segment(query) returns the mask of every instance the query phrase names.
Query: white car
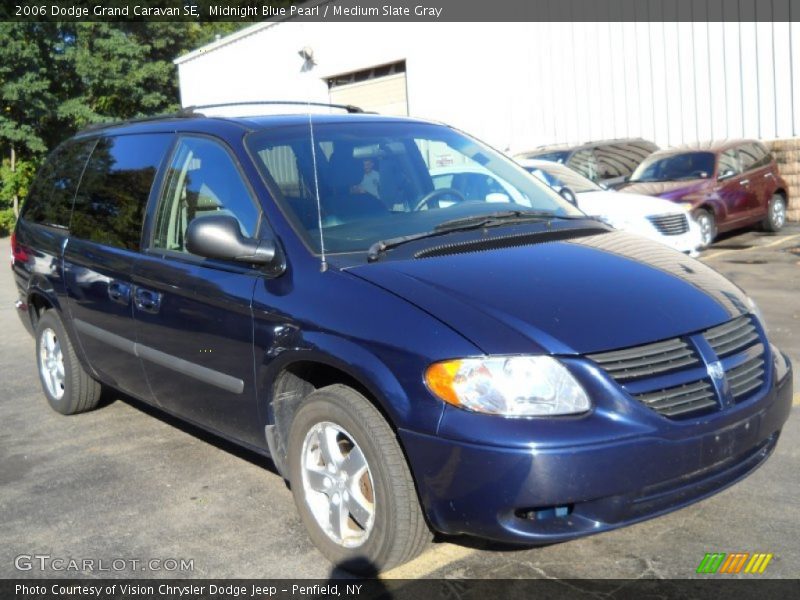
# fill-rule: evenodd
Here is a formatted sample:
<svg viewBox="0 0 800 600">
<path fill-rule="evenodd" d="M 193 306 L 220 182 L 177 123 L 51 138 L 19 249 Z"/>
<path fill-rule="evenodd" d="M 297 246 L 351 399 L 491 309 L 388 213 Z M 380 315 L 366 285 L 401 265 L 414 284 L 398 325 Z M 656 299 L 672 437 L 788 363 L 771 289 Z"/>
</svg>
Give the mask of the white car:
<svg viewBox="0 0 800 600">
<path fill-rule="evenodd" d="M 540 180 L 549 185 L 588 215 L 599 217 L 613 227 L 653 239 L 684 253 L 696 256 L 702 242 L 700 228 L 689 212 L 690 204 L 685 207 L 667 200 L 644 195 L 621 193 L 605 189 L 564 165 L 548 161 L 530 159 L 518 161 L 520 165 Z"/>
</svg>

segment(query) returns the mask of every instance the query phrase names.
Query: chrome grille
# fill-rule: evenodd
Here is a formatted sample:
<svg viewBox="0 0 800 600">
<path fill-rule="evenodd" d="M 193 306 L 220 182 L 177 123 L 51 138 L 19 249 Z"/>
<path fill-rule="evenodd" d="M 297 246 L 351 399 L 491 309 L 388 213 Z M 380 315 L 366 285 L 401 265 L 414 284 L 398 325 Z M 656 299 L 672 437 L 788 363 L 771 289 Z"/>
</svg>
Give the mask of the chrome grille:
<svg viewBox="0 0 800 600">
<path fill-rule="evenodd" d="M 667 417 L 674 417 L 717 406 L 714 389 L 708 380 L 701 380 L 696 382 L 646 393 L 634 395 L 635 398 L 650 408 Z"/>
<path fill-rule="evenodd" d="M 727 372 L 727 378 L 733 398 L 737 402 L 744 399 L 763 385 L 765 372 L 764 363 L 763 352 Z"/>
<path fill-rule="evenodd" d="M 689 231 L 689 225 L 687 217 L 685 213 L 673 213 L 675 214 L 657 215 L 647 217 L 660 233 L 667 236 L 674 235 L 680 235 Z"/>
<path fill-rule="evenodd" d="M 708 330 L 703 334 L 706 340 L 712 348 L 718 357 L 723 357 L 740 351 L 758 341 L 759 337 L 756 329 L 750 317 L 746 315 Z"/>
<path fill-rule="evenodd" d="M 588 355 L 588 358 L 595 362 L 617 381 L 625 381 L 666 372 L 680 368 L 698 364 L 699 359 L 689 344 L 678 338 L 665 341 L 621 350 Z"/>
</svg>

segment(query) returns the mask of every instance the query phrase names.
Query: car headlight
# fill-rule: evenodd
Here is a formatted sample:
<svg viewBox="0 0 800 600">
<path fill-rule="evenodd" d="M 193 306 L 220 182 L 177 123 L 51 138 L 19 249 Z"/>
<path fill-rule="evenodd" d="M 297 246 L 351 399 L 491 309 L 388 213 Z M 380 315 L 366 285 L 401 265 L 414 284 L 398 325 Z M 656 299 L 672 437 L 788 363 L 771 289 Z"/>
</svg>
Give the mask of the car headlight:
<svg viewBox="0 0 800 600">
<path fill-rule="evenodd" d="M 789 370 L 789 364 L 781 351 L 777 347 L 772 344 L 770 344 L 771 351 L 773 356 L 773 360 L 775 365 L 775 377 L 777 382 L 781 382 L 786 376 Z"/>
<path fill-rule="evenodd" d="M 766 322 L 764 318 L 763 314 L 758 306 L 752 298 L 748 296 L 747 299 L 747 303 L 751 313 L 755 315 L 763 328 L 766 329 Z"/>
<path fill-rule="evenodd" d="M 425 381 L 430 390 L 442 400 L 460 408 L 483 413 L 508 416 L 568 415 L 585 412 L 590 408 L 590 401 L 585 391 L 564 366 L 554 358 L 543 356 L 516 356 L 512 357 L 493 357 L 452 360 L 435 363 L 425 371 Z"/>
<path fill-rule="evenodd" d="M 681 208 L 684 212 L 691 212 L 693 208 L 693 204 L 689 202 L 680 202 L 682 203 L 677 203 L 677 206 Z"/>
</svg>

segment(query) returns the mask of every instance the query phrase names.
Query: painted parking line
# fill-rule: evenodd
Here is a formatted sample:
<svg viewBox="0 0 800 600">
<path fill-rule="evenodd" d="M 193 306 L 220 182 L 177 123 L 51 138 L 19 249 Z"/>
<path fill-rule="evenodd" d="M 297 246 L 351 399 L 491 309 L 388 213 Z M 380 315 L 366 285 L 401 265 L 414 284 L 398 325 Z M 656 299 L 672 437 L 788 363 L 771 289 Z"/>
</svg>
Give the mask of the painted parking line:
<svg viewBox="0 0 800 600">
<path fill-rule="evenodd" d="M 734 252 L 744 252 L 763 249 L 773 247 L 793 240 L 800 237 L 800 234 L 795 234 L 788 236 L 779 238 L 771 242 L 765 244 L 744 249 L 737 248 L 733 249 L 721 250 L 701 255 L 701 259 L 707 259 L 716 258 L 723 255 Z"/>
<path fill-rule="evenodd" d="M 800 406 L 800 392 L 796 392 L 793 397 L 793 405 L 796 406 Z"/>
<path fill-rule="evenodd" d="M 476 553 L 475 549 L 447 543 L 441 543 L 430 549 L 411 561 L 381 574 L 379 579 L 411 579 L 425 577 L 435 571 Z"/>
</svg>

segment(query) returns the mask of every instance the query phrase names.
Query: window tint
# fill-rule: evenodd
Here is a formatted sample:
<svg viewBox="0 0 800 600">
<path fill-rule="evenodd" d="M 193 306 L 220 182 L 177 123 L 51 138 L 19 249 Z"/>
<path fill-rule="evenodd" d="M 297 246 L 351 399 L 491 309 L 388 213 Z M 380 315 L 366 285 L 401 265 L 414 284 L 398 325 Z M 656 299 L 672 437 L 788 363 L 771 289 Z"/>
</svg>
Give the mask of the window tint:
<svg viewBox="0 0 800 600">
<path fill-rule="evenodd" d="M 101 138 L 97 143 L 87 165 L 76 197 L 71 223 L 72 234 L 76 237 L 111 246 L 129 249 L 138 249 L 145 206 L 159 165 L 171 140 L 171 134 L 150 134 Z"/>
<path fill-rule="evenodd" d="M 77 142 L 69 142 L 57 148 L 50 156 L 40 170 L 28 196 L 22 215 L 26 220 L 47 225 L 65 228 L 69 226 L 73 200 L 84 168 L 95 142 L 93 139 Z"/>
<path fill-rule="evenodd" d="M 630 181 L 648 182 L 661 181 L 672 181 L 709 178 L 713 175 L 715 160 L 715 155 L 710 152 L 683 152 L 675 154 L 662 155 L 656 154 L 643 161 L 631 176 Z"/>
<path fill-rule="evenodd" d="M 585 177 L 593 181 L 598 181 L 598 167 L 593 150 L 582 150 L 577 152 L 569 159 L 568 163 L 569 167 L 573 169 Z"/>
<path fill-rule="evenodd" d="M 763 167 L 769 165 L 772 158 L 768 151 L 761 144 L 755 143 L 747 143 L 738 148 L 743 172 L 746 171 Z"/>
<path fill-rule="evenodd" d="M 734 148 L 722 152 L 719 157 L 718 174 L 718 178 L 725 178 L 742 173 L 738 150 Z"/>
<path fill-rule="evenodd" d="M 243 236 L 255 237 L 259 219 L 259 211 L 230 154 L 218 143 L 208 139 L 188 137 L 181 139 L 172 157 L 156 219 L 152 245 L 156 248 L 188 253 L 185 247 L 185 234 L 187 226 L 194 218 L 209 215 L 230 215 L 238 220 Z M 297 183 L 296 169 L 289 154 L 276 154 L 272 157 L 285 168 L 280 184 L 294 188 Z"/>
<path fill-rule="evenodd" d="M 595 154 L 600 179 L 610 179 L 618 177 L 630 176 L 639 164 L 655 150 L 650 149 L 655 145 L 645 142 L 639 144 L 631 143 L 618 143 L 601 145 L 595 148 Z"/>
</svg>

